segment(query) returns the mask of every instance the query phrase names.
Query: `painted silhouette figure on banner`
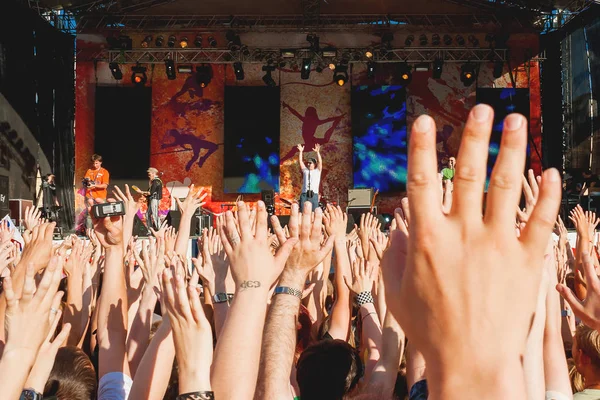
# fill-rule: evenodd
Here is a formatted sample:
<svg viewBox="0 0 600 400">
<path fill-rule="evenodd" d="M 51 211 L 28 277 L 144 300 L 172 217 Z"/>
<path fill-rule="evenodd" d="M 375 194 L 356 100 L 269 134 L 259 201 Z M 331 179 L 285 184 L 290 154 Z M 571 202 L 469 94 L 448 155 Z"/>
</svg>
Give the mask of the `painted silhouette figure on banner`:
<svg viewBox="0 0 600 400">
<path fill-rule="evenodd" d="M 341 121 L 345 114 L 320 120 L 316 108 L 311 106 L 307 107 L 304 115 L 302 115 L 285 102 L 282 102 L 282 107 L 287 109 L 302 122 L 302 133 L 303 143 L 306 148 L 312 148 L 316 145 L 323 145 L 329 142 L 334 131 Z M 316 132 L 318 127 L 321 125 L 332 122 L 331 126 L 325 133 L 323 138 L 319 138 L 315 137 Z M 291 150 L 279 161 L 282 163 L 294 157 L 298 150 L 296 146 L 293 146 Z"/>
<path fill-rule="evenodd" d="M 211 100 L 203 98 L 204 92 L 203 94 L 204 89 L 198 85 L 194 73 L 188 78 L 186 79 L 182 87 L 171 99 L 168 104 L 168 106 L 178 117 L 185 117 L 186 114 L 194 111 L 203 112 L 209 110 L 218 103 Z M 187 94 L 192 102 L 178 100 L 186 94 Z"/>
<path fill-rule="evenodd" d="M 198 167 L 202 167 L 204 163 L 213 153 L 217 151 L 219 144 L 214 143 L 204 139 L 203 137 L 196 136 L 190 133 L 183 133 L 176 129 L 169 129 L 165 135 L 164 140 L 171 139 L 173 140 L 170 142 L 162 142 L 161 149 L 177 147 L 181 148 L 181 150 L 176 150 L 173 152 L 186 151 L 193 151 L 192 156 L 185 168 L 188 172 L 196 162 Z M 202 155 L 203 150 L 207 151 Z M 159 154 L 166 154 L 164 153 L 156 153 Z"/>
</svg>

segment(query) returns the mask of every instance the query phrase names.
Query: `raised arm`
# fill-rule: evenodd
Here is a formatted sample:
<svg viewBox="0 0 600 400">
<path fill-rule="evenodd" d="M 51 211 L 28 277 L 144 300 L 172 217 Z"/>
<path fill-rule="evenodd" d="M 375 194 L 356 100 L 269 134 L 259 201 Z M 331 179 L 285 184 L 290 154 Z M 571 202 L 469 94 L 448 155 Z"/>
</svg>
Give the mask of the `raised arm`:
<svg viewBox="0 0 600 400">
<path fill-rule="evenodd" d="M 317 160 L 317 164 L 316 168 L 320 171 L 322 171 L 323 164 L 322 159 L 322 157 L 320 151 L 320 144 L 316 144 L 314 148 L 312 150 L 316 152 Z"/>
<path fill-rule="evenodd" d="M 287 108 L 291 113 L 303 122 L 304 122 L 304 116 L 303 116 L 294 109 L 287 104 L 286 102 L 282 102 L 282 106 L 283 108 Z"/>
<path fill-rule="evenodd" d="M 133 228 L 135 217 L 139 209 L 139 203 L 133 199 L 128 185 L 126 183 L 125 188 L 125 193 L 123 193 L 119 187 L 115 185 L 113 193 L 115 197 L 119 200 L 124 202 L 125 210 L 125 215 L 123 218 L 123 237 L 124 251 L 126 251 L 127 246 L 132 235 Z"/>
<path fill-rule="evenodd" d="M 286 264 L 275 291 L 276 294 L 269 309 L 263 342 L 259 378 L 255 399 L 283 399 L 292 397 L 290 382 L 290 377 L 296 345 L 296 326 L 303 289 L 307 274 L 324 259 L 332 248 L 334 237 L 330 236 L 324 246 L 321 246 L 323 212 L 317 208 L 312 222 L 311 204 L 306 201 L 302 215 L 298 213 L 298 206 L 294 203 L 288 227 L 290 231 L 290 239 L 286 238 L 277 218 L 272 218 L 273 226 L 279 240 L 282 244 L 291 239 L 298 239 Z M 302 218 L 301 228 L 299 224 L 299 218 Z"/>
<path fill-rule="evenodd" d="M 300 144 L 297 145 L 297 146 L 299 153 L 299 164 L 301 171 L 303 171 L 307 168 L 306 167 L 303 161 L 303 156 L 304 146 Z"/>
<path fill-rule="evenodd" d="M 207 193 L 203 193 L 202 189 L 194 190 L 194 184 L 190 185 L 188 194 L 182 203 L 178 198 L 175 198 L 181 213 L 180 223 L 175 244 L 175 252 L 186 259 L 187 256 L 187 249 L 190 235 L 191 221 L 197 209 L 205 204 L 203 201 L 207 195 Z"/>
</svg>

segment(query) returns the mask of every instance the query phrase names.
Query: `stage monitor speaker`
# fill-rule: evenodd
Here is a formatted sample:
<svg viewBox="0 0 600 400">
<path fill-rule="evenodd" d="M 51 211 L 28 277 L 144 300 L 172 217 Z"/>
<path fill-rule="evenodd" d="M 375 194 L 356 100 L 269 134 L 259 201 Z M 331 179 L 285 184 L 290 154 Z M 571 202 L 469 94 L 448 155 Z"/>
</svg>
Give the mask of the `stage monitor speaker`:
<svg viewBox="0 0 600 400">
<path fill-rule="evenodd" d="M 347 207 L 346 212 L 350 217 L 351 214 L 358 225 L 360 222 L 360 218 L 362 214 L 366 214 L 370 212 L 371 208 L 370 206 L 365 206 L 367 207 Z M 377 215 L 377 207 L 373 207 L 372 214 Z"/>
<path fill-rule="evenodd" d="M 179 230 L 181 219 L 181 212 L 178 210 L 170 210 L 167 215 L 166 219 L 169 225 L 173 227 L 177 230 Z M 190 236 L 198 236 L 199 232 L 200 232 L 199 227 L 199 220 L 197 216 L 193 216 L 191 220 L 190 229 Z"/>
<path fill-rule="evenodd" d="M 0 176 L 0 209 L 4 210 L 9 209 L 9 177 L 5 176 Z"/>
<path fill-rule="evenodd" d="M 354 228 L 355 220 L 353 215 L 352 214 L 348 214 L 347 225 L 346 233 L 349 234 Z"/>
<path fill-rule="evenodd" d="M 266 207 L 274 206 L 274 194 L 275 196 L 274 190 L 262 190 L 261 193 L 261 199 L 265 204 Z"/>
<path fill-rule="evenodd" d="M 373 197 L 373 190 L 370 188 L 365 188 L 363 189 L 348 189 L 348 202 L 349 206 L 354 207 L 370 207 Z"/>
</svg>

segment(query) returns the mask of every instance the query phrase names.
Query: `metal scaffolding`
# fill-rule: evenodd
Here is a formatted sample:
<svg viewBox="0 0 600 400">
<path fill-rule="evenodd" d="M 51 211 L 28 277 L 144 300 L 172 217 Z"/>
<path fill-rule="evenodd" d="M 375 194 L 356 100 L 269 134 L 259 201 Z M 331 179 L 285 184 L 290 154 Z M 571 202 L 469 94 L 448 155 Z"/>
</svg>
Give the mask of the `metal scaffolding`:
<svg viewBox="0 0 600 400">
<path fill-rule="evenodd" d="M 283 62 L 299 62 L 306 58 L 311 58 L 314 63 L 325 67 L 331 62 L 340 63 L 371 62 L 384 63 L 428 63 L 438 60 L 453 63 L 461 63 L 468 62 L 479 63 L 495 61 L 507 61 L 507 49 L 475 48 L 413 48 L 392 49 L 385 52 L 377 51 L 373 52 L 373 57 L 367 58 L 365 54 L 365 49 L 351 48 L 338 49 L 324 56 L 323 53 L 315 53 L 309 49 L 286 49 L 287 53 L 293 56 L 285 57 L 280 49 L 266 48 L 250 48 L 246 53 L 224 49 L 156 49 L 104 50 L 91 55 L 89 59 L 80 61 L 99 61 L 114 62 L 126 64 L 158 64 L 163 63 L 167 60 L 172 60 L 180 64 L 220 63 L 231 63 L 238 62 L 249 63 L 272 64 Z"/>
</svg>

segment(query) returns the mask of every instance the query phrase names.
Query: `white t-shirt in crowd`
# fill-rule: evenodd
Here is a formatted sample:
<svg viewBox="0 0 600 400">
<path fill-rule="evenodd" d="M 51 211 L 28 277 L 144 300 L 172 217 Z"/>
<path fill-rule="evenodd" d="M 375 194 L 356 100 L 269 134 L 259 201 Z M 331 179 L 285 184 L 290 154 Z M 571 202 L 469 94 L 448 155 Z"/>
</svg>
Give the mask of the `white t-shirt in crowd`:
<svg viewBox="0 0 600 400">
<path fill-rule="evenodd" d="M 131 378 L 121 372 L 110 372 L 100 378 L 98 388 L 98 400 L 127 400 L 132 387 L 133 382 Z"/>
<path fill-rule="evenodd" d="M 317 169 L 310 170 L 307 168 L 302 169 L 303 177 L 303 184 L 302 193 L 304 193 L 311 189 L 315 193 L 319 193 L 319 189 L 321 176 L 321 171 Z"/>
</svg>

